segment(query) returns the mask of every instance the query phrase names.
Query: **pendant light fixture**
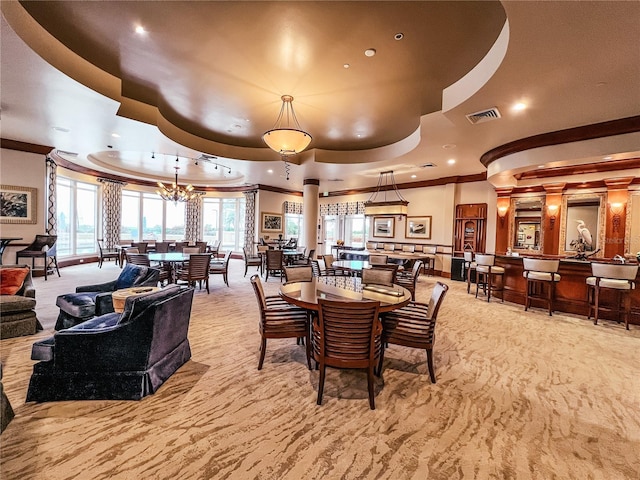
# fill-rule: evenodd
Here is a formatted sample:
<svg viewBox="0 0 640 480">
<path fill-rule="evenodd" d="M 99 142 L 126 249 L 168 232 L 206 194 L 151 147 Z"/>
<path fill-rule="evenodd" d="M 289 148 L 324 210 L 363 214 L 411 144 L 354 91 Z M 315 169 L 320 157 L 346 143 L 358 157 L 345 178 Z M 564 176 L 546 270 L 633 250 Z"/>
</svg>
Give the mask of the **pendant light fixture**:
<svg viewBox="0 0 640 480">
<path fill-rule="evenodd" d="M 365 208 L 364 212 L 366 216 L 370 216 L 399 215 L 406 216 L 408 211 L 408 201 L 404 199 L 398 190 L 394 178 L 393 171 L 386 171 L 380 173 L 376 190 L 364 204 Z M 389 198 L 387 198 L 387 192 L 389 192 Z"/>
<path fill-rule="evenodd" d="M 292 95 L 283 95 L 281 109 L 273 128 L 265 133 L 262 138 L 269 148 L 279 153 L 285 161 L 287 156 L 298 154 L 307 148 L 312 139 L 311 135 L 303 130 L 301 128 L 292 105 L 293 99 Z"/>
<path fill-rule="evenodd" d="M 176 204 L 179 202 L 186 202 L 195 198 L 202 193 L 194 191 L 194 187 L 190 184 L 184 187 L 178 184 L 178 172 L 180 168 L 178 164 L 180 158 L 176 157 L 175 176 L 175 182 L 169 187 L 165 186 L 162 182 L 158 181 L 157 183 L 160 189 L 155 191 L 163 200 L 172 201 Z"/>
</svg>

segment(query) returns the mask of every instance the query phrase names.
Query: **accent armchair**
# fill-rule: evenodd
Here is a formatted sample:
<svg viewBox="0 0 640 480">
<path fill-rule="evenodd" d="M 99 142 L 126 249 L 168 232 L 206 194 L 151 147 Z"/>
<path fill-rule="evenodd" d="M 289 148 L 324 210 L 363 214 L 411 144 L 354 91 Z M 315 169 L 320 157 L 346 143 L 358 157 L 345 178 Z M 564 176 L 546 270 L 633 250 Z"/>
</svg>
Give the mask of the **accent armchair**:
<svg viewBox="0 0 640 480">
<path fill-rule="evenodd" d="M 80 286 L 76 288 L 76 292 L 58 296 L 55 304 L 61 309 L 54 330 L 61 330 L 72 327 L 94 317 L 114 311 L 112 299 L 112 293 L 117 290 L 133 287 L 144 286 L 156 286 L 159 280 L 160 270 L 153 268 L 139 265 L 127 264 L 122 270 L 118 278 L 110 282 L 100 284 Z"/>
<path fill-rule="evenodd" d="M 67 400 L 138 400 L 153 393 L 179 368 L 191 358 L 190 344 L 187 338 L 193 297 L 193 289 L 172 285 L 156 292 L 127 298 L 123 312 L 103 315 L 57 333 L 52 337 L 34 344 L 32 350 L 32 360 L 41 360 L 36 364 L 30 381 L 26 400 L 39 402 Z"/>
<path fill-rule="evenodd" d="M 36 235 L 35 240 L 26 248 L 16 252 L 16 264 L 19 264 L 19 258 L 32 258 L 31 266 L 32 272 L 35 268 L 35 258 L 41 258 L 44 262 L 44 272 L 45 282 L 47 279 L 48 273 L 50 266 L 55 269 L 55 270 L 60 278 L 60 274 L 57 262 L 56 249 L 57 235 Z"/>
</svg>

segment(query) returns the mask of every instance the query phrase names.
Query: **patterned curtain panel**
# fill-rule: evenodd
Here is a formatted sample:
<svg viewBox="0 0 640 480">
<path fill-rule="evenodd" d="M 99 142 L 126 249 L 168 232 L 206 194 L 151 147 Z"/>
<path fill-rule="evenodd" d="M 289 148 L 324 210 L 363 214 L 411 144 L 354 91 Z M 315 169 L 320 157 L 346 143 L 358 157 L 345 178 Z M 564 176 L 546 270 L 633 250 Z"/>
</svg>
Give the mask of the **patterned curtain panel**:
<svg viewBox="0 0 640 480">
<path fill-rule="evenodd" d="M 45 229 L 47 234 L 54 235 L 57 233 L 57 215 L 56 192 L 57 169 L 57 165 L 54 160 L 47 156 L 46 161 L 47 187 L 47 216 Z"/>
<path fill-rule="evenodd" d="M 113 249 L 119 242 L 120 238 L 120 234 L 122 202 L 121 198 L 122 194 L 122 189 L 125 183 L 102 178 L 97 178 L 102 185 L 102 212 L 103 230 L 102 234 L 104 241 L 104 247 L 107 249 Z"/>
<path fill-rule="evenodd" d="M 320 205 L 320 216 L 333 215 L 342 215 L 340 216 L 349 215 L 364 214 L 365 209 L 363 200 L 358 202 L 350 202 L 331 204 L 324 204 Z"/>
<path fill-rule="evenodd" d="M 303 214 L 303 203 L 287 201 L 285 201 L 284 204 L 284 213 L 287 214 Z"/>
<path fill-rule="evenodd" d="M 255 237 L 255 226 L 256 218 L 255 211 L 256 195 L 257 191 L 255 190 L 243 192 L 245 196 L 245 231 L 244 246 L 247 252 L 253 252 L 254 249 L 253 244 Z M 286 207 L 286 202 L 285 203 L 285 209 Z"/>
<path fill-rule="evenodd" d="M 202 207 L 203 203 L 201 194 L 186 202 L 185 211 L 185 240 L 191 243 L 195 243 L 196 241 L 200 241 L 199 234 L 202 230 Z"/>
</svg>

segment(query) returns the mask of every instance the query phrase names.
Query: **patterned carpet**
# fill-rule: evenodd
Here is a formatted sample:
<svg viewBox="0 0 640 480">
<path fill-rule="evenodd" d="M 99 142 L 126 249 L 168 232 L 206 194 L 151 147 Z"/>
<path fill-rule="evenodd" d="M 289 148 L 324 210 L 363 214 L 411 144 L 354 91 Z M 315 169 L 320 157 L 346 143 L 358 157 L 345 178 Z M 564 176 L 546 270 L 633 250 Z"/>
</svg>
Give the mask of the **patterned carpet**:
<svg viewBox="0 0 640 480">
<path fill-rule="evenodd" d="M 445 280 L 451 288 L 440 312 L 435 350 L 437 384 L 430 384 L 424 352 L 393 346 L 387 350 L 383 375 L 376 382 L 376 411 L 369 410 L 365 372 L 328 369 L 323 406 L 315 405 L 319 372 L 307 370 L 303 348 L 293 340 L 270 340 L 263 370 L 257 371 L 258 355 L 257 304 L 241 260 L 231 260 L 230 289 L 216 276 L 211 278 L 211 293 L 196 291 L 189 338 L 194 356 L 153 395 L 139 401 L 85 401 L 24 404 L 33 362 L 29 359 L 32 342 L 50 335 L 57 315 L 55 296 L 72 291 L 75 285 L 112 280 L 120 270 L 111 263 L 98 270 L 96 264 L 64 268 L 61 277 L 36 278 L 38 315 L 46 330 L 35 336 L 1 340 L 0 355 L 4 368 L 4 386 L 17 415 L 1 437 L 0 477 L 5 480 L 112 479 L 448 479 L 639 479 L 640 473 L 640 328 L 632 326 L 630 331 L 611 321 L 595 326 L 584 318 L 557 314 L 550 318 L 541 308 L 526 313 L 520 305 L 481 300 L 466 294 L 465 283 Z M 422 276 L 418 286 L 418 299 L 427 300 L 436 278 Z M 277 293 L 277 278 L 265 285 L 267 294 Z"/>
</svg>

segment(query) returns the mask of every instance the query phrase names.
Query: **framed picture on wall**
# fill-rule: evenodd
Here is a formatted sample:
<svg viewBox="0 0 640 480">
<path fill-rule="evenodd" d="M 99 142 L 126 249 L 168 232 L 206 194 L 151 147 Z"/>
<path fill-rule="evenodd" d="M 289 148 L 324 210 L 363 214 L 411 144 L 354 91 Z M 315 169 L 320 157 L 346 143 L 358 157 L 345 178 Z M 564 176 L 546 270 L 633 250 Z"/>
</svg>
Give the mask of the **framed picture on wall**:
<svg viewBox="0 0 640 480">
<path fill-rule="evenodd" d="M 37 188 L 4 185 L 0 185 L 0 224 L 37 224 Z"/>
<path fill-rule="evenodd" d="M 262 216 L 261 229 L 262 232 L 283 232 L 283 214 L 274 213 L 262 212 Z"/>
<path fill-rule="evenodd" d="M 394 238 L 394 225 L 395 217 L 373 217 L 373 237 Z"/>
<path fill-rule="evenodd" d="M 405 237 L 408 238 L 431 239 L 431 216 L 413 216 L 407 217 Z"/>
</svg>

